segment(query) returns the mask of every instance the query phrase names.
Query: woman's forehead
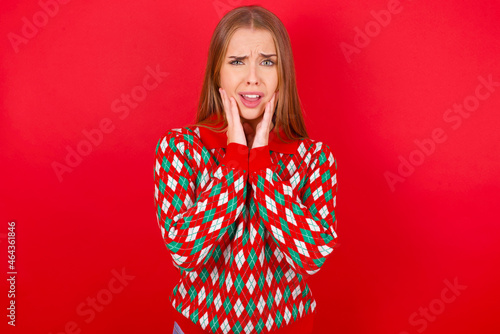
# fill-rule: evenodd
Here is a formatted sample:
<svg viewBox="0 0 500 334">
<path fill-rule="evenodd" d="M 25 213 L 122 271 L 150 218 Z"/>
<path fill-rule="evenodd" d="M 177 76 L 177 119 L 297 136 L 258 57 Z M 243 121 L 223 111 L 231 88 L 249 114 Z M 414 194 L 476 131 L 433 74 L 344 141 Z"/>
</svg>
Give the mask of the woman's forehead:
<svg viewBox="0 0 500 334">
<path fill-rule="evenodd" d="M 259 52 L 266 53 L 264 54 L 274 53 L 275 51 L 274 41 L 270 32 L 266 30 L 260 29 L 237 29 L 231 39 L 228 46 L 228 51 L 240 53 L 234 56 L 245 56 L 249 52 L 254 52 L 258 55 Z"/>
</svg>

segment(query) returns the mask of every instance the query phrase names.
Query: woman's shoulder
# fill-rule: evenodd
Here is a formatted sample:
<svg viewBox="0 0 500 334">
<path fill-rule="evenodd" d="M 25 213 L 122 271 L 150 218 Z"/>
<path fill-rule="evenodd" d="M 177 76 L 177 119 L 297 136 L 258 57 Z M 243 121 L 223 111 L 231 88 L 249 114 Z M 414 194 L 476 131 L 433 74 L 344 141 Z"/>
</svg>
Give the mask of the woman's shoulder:
<svg viewBox="0 0 500 334">
<path fill-rule="evenodd" d="M 314 155 L 317 155 L 322 153 L 327 154 L 333 154 L 332 150 L 330 145 L 329 145 L 323 141 L 308 137 L 303 139 L 299 140 L 298 147 L 299 152 L 308 152 Z"/>
<path fill-rule="evenodd" d="M 202 144 L 201 140 L 199 127 L 187 125 L 183 127 L 178 127 L 170 128 L 164 131 L 160 136 L 158 142 L 157 147 L 161 145 L 172 144 L 178 145 L 179 144 L 187 145 L 189 147 L 197 147 Z"/>
<path fill-rule="evenodd" d="M 298 150 L 301 157 L 306 163 L 306 164 L 311 170 L 318 166 L 322 166 L 326 162 L 328 162 L 327 166 L 330 168 L 337 168 L 337 161 L 331 146 L 323 141 L 310 138 L 306 138 L 299 141 Z"/>
</svg>

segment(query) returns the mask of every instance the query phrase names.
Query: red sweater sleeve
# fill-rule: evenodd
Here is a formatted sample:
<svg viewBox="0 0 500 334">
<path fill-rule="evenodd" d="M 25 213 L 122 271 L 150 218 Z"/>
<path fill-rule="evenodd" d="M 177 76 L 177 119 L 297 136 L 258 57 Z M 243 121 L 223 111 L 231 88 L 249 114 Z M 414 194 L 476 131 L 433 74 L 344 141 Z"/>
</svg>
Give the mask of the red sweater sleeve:
<svg viewBox="0 0 500 334">
<path fill-rule="evenodd" d="M 154 201 L 157 215 L 157 219 L 163 239 L 172 256 L 174 265 L 182 270 L 190 271 L 195 270 L 205 262 L 209 253 L 214 250 L 230 225 L 234 223 L 244 207 L 246 192 L 246 182 L 248 175 L 248 147 L 235 143 L 230 143 L 226 150 L 226 154 L 214 172 L 209 174 L 202 163 L 209 158 L 209 153 L 199 140 L 191 134 L 171 130 L 158 141 L 156 148 L 155 170 L 154 177 L 155 190 Z M 197 191 L 199 195 L 195 198 Z"/>
<path fill-rule="evenodd" d="M 336 197 L 338 187 L 336 178 L 337 162 L 328 146 L 320 142 L 315 142 L 307 151 L 302 146 L 297 153 L 308 167 L 306 174 L 301 176 L 298 169 L 286 182 L 275 171 L 277 166 L 272 163 L 268 146 L 250 149 L 249 166 L 250 171 L 249 177 L 253 192 L 253 198 L 256 203 L 260 217 L 275 242 L 284 255 L 287 261 L 296 272 L 302 275 L 311 275 L 317 272 L 338 242 L 337 229 L 337 222 L 335 217 Z"/>
</svg>

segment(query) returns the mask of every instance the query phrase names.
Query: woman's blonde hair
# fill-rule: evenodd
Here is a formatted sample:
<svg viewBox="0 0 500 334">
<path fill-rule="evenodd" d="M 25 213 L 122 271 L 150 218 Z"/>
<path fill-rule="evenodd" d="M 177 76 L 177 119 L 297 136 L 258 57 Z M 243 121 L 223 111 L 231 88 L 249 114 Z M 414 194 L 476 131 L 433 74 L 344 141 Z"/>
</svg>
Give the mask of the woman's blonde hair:
<svg viewBox="0 0 500 334">
<path fill-rule="evenodd" d="M 278 86 L 279 96 L 273 118 L 274 125 L 273 130 L 283 130 L 287 138 L 291 140 L 309 138 L 303 118 L 301 104 L 297 91 L 294 63 L 290 40 L 286 29 L 281 21 L 276 15 L 260 6 L 252 5 L 235 8 L 228 12 L 220 21 L 214 31 L 210 44 L 204 80 L 195 121 L 191 126 L 211 127 L 216 132 L 222 132 L 227 126 L 226 116 L 224 112 L 222 100 L 219 93 L 220 71 L 231 38 L 237 29 L 243 28 L 268 30 L 271 34 L 277 50 Z M 224 127 L 215 129 L 207 119 L 213 114 L 217 114 L 218 119 L 224 119 Z"/>
</svg>

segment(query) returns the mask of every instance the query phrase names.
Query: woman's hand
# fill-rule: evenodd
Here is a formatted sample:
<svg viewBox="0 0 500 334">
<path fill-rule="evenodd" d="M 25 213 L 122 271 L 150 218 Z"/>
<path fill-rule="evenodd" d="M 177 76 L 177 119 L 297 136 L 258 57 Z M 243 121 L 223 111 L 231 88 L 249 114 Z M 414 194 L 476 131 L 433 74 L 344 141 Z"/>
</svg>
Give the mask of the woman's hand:
<svg viewBox="0 0 500 334">
<path fill-rule="evenodd" d="M 276 91 L 270 101 L 266 105 L 264 115 L 261 120 L 256 127 L 256 131 L 252 146 L 255 148 L 268 145 L 269 132 L 273 126 L 272 124 L 272 120 L 275 109 L 275 100 L 278 93 Z"/>
<path fill-rule="evenodd" d="M 240 119 L 237 103 L 234 97 L 228 97 L 224 89 L 219 88 L 219 92 L 221 96 L 223 104 L 224 110 L 228 124 L 227 137 L 227 145 L 232 142 L 241 144 L 247 146 L 246 136 Z"/>
</svg>

